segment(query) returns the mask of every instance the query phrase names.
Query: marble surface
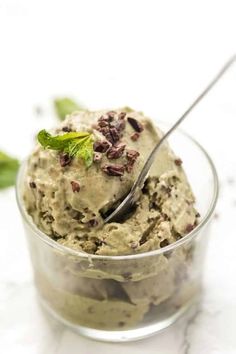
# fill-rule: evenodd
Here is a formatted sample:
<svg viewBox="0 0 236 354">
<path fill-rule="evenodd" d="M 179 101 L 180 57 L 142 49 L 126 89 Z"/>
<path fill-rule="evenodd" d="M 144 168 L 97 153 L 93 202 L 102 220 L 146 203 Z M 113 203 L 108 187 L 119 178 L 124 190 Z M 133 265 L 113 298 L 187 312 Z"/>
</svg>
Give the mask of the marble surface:
<svg viewBox="0 0 236 354">
<path fill-rule="evenodd" d="M 1 45 L 0 78 L 1 115 L 0 148 L 23 159 L 32 147 L 33 138 L 37 131 L 55 123 L 49 101 L 55 95 L 76 95 L 90 108 L 116 107 L 127 104 L 165 121 L 173 121 L 182 112 L 235 48 L 235 2 L 214 2 L 214 12 L 209 2 L 199 0 L 196 7 L 189 1 L 163 2 L 149 1 L 149 7 L 146 1 L 115 2 L 107 1 L 27 1 L 0 0 L 0 41 Z M 32 272 L 23 229 L 15 200 L 14 189 L 0 191 L 0 354 L 121 354 L 144 354 L 230 354 L 236 353 L 236 235 L 236 141 L 235 137 L 236 99 L 236 72 L 235 68 L 196 110 L 184 125 L 185 129 L 201 142 L 213 158 L 219 174 L 220 184 L 220 196 L 215 215 L 213 219 L 205 269 L 203 299 L 196 313 L 182 319 L 170 328 L 148 339 L 138 342 L 119 344 L 99 343 L 79 336 L 46 316 L 39 306 L 32 279 Z M 114 11 L 122 21 L 115 27 L 113 19 Z M 34 112 L 37 104 L 42 107 L 43 115 Z M 135 8 L 135 14 L 131 27 L 128 18 Z"/>
</svg>

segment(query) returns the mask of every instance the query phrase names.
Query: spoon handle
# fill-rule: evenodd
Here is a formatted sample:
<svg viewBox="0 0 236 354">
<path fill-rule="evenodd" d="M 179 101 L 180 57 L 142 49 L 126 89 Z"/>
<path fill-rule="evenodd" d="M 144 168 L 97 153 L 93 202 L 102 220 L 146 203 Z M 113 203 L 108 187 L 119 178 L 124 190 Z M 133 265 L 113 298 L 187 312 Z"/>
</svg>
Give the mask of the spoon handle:
<svg viewBox="0 0 236 354">
<path fill-rule="evenodd" d="M 230 58 L 218 73 L 203 91 L 195 100 L 183 114 L 176 122 L 167 132 L 160 140 L 153 149 L 145 163 L 137 179 L 133 185 L 130 192 L 120 204 L 104 221 L 105 223 L 119 219 L 126 214 L 129 209 L 137 200 L 146 178 L 152 165 L 155 158 L 156 154 L 160 147 L 163 143 L 169 136 L 181 123 L 187 116 L 195 107 L 207 94 L 220 79 L 231 66 L 233 64 L 236 62 L 236 54 Z"/>
<path fill-rule="evenodd" d="M 203 91 L 195 100 L 183 114 L 161 139 L 153 149 L 145 163 L 140 173 L 138 178 L 134 184 L 130 192 L 134 192 L 137 188 L 142 188 L 147 175 L 150 169 L 155 158 L 156 154 L 160 147 L 163 143 L 169 136 L 183 121 L 186 117 L 195 107 L 208 93 L 221 78 L 225 73 L 231 66 L 232 64 L 236 62 L 236 55 L 235 55 L 230 58 L 218 73 Z"/>
</svg>

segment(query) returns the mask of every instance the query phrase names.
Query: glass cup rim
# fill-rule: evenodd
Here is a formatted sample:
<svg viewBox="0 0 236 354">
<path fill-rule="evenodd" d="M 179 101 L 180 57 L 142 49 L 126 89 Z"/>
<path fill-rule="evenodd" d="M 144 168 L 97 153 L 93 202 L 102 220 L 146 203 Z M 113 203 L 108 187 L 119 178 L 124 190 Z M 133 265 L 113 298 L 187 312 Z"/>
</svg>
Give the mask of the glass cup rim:
<svg viewBox="0 0 236 354">
<path fill-rule="evenodd" d="M 30 228 L 34 235 L 47 245 L 59 251 L 67 254 L 73 256 L 86 259 L 90 261 L 93 260 L 109 260 L 113 261 L 130 260 L 159 255 L 177 248 L 196 237 L 201 229 L 208 223 L 212 216 L 217 202 L 219 191 L 219 181 L 217 172 L 214 164 L 210 156 L 200 143 L 182 129 L 177 129 L 177 131 L 186 137 L 201 150 L 209 164 L 213 177 L 214 188 L 213 192 L 213 196 L 205 215 L 194 229 L 183 237 L 175 242 L 162 248 L 146 252 L 134 254 L 122 255 L 114 256 L 89 254 L 83 251 L 75 250 L 60 244 L 41 231 L 34 223 L 31 216 L 27 212 L 23 205 L 22 195 L 21 197 L 20 188 L 21 178 L 28 159 L 26 159 L 22 162 L 17 176 L 16 185 L 16 196 L 17 204 L 23 219 Z M 163 122 L 159 122 L 159 124 L 163 124 Z"/>
</svg>

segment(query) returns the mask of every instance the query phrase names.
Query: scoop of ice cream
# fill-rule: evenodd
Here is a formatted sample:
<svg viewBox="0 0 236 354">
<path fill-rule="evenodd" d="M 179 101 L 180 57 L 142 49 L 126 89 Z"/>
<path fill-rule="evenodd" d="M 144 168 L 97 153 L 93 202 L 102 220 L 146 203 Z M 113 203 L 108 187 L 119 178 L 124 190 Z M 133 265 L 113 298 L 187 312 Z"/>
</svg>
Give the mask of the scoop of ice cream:
<svg viewBox="0 0 236 354">
<path fill-rule="evenodd" d="M 123 223 L 113 223 L 104 225 L 102 215 L 129 192 L 151 150 L 161 137 L 162 133 L 148 118 L 138 112 L 122 109 L 114 111 L 99 111 L 95 112 L 83 111 L 75 113 L 65 119 L 59 128 L 52 132 L 59 135 L 69 131 L 80 131 L 92 132 L 94 139 L 94 162 L 88 169 L 81 158 L 71 158 L 66 154 L 44 148 L 38 145 L 28 160 L 27 176 L 25 185 L 24 198 L 27 210 L 32 217 L 36 225 L 44 232 L 66 246 L 76 249 L 80 249 L 88 253 L 114 255 L 142 252 L 162 247 L 175 241 L 193 228 L 196 223 L 196 212 L 193 206 L 194 198 L 181 165 L 181 161 L 173 153 L 167 144 L 163 145 L 150 172 L 137 207 L 127 221 Z"/>
</svg>

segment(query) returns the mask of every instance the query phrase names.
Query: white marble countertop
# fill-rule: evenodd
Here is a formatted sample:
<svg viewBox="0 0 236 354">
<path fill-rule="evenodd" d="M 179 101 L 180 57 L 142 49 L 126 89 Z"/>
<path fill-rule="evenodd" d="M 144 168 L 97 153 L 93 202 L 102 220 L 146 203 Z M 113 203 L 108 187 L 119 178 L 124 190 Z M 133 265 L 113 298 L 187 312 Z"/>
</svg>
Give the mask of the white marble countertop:
<svg viewBox="0 0 236 354">
<path fill-rule="evenodd" d="M 26 1 L 0 0 L 0 41 L 1 45 L 0 68 L 1 125 L 0 134 L 0 147 L 22 158 L 30 151 L 34 135 L 39 129 L 53 125 L 48 99 L 54 95 L 77 95 L 88 107 L 97 108 L 128 104 L 163 120 L 172 121 L 182 112 L 235 48 L 235 2 L 214 2 L 214 12 L 210 1 L 198 1 L 198 7 L 186 1 L 172 2 L 170 7 L 166 2 L 156 8 L 157 1 L 150 1 L 148 7 L 145 1 L 125 2 L 121 0 L 115 4 L 106 0 L 94 1 Z M 100 343 L 81 337 L 48 318 L 39 307 L 32 279 L 32 272 L 22 225 L 15 201 L 14 189 L 0 191 L 0 354 L 121 354 L 139 354 L 230 354 L 236 353 L 236 238 L 235 234 L 236 224 L 236 67 L 220 86 L 197 109 L 185 125 L 185 129 L 201 142 L 213 158 L 219 173 L 221 190 L 215 216 L 213 220 L 204 277 L 205 290 L 201 304 L 196 315 L 181 320 L 170 328 L 151 338 L 138 342 L 119 344 Z M 41 105 L 45 113 L 41 116 L 36 116 L 33 109 L 37 103 Z M 133 12 L 135 2 L 135 16 L 130 27 L 129 14 Z M 114 10 L 118 17 L 109 16 Z M 49 16 L 42 19 L 46 9 Z M 54 16 L 56 7 L 58 16 Z"/>
</svg>

